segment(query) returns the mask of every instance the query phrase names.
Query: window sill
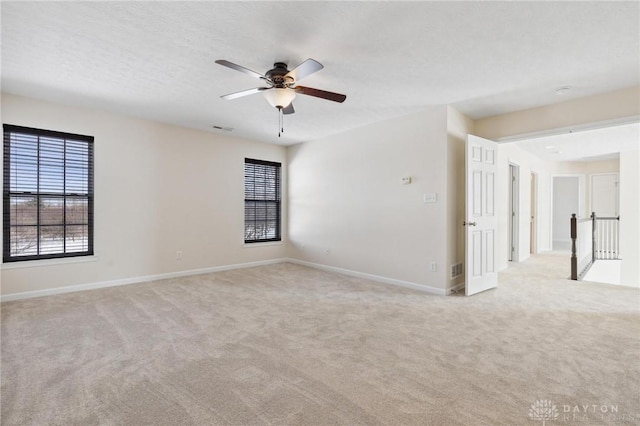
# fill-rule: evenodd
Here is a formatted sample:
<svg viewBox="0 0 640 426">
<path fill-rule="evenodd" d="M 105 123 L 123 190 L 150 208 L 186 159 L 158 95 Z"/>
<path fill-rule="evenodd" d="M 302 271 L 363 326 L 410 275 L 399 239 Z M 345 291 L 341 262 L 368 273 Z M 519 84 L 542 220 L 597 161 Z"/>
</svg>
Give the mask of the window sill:
<svg viewBox="0 0 640 426">
<path fill-rule="evenodd" d="M 270 241 L 272 242 L 267 242 L 247 243 L 243 243 L 243 248 L 257 247 L 276 246 L 284 245 L 284 241 Z"/>
<path fill-rule="evenodd" d="M 27 268 L 46 266 L 53 266 L 67 264 L 79 263 L 94 262 L 98 260 L 98 258 L 95 254 L 91 256 L 82 256 L 65 258 L 53 259 L 32 260 L 26 261 L 9 262 L 1 264 L 1 269 L 4 270 Z"/>
</svg>

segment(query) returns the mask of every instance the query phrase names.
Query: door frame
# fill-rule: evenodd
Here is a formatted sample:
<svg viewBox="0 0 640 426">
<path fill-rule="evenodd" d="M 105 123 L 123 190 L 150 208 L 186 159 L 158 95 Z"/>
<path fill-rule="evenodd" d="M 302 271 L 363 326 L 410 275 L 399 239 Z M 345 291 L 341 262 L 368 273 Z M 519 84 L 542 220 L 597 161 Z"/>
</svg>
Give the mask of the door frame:
<svg viewBox="0 0 640 426">
<path fill-rule="evenodd" d="M 538 181 L 539 177 L 537 172 L 531 171 L 530 192 L 531 190 L 530 223 L 530 254 L 536 254 L 538 251 L 538 240 L 537 236 L 538 220 Z"/>
<path fill-rule="evenodd" d="M 508 260 L 514 262 L 518 262 L 520 258 L 519 254 L 520 228 L 519 230 L 520 218 L 520 166 L 516 163 L 509 161 L 509 175 L 508 179 L 509 185 L 509 236 L 508 240 L 509 244 L 508 251 Z"/>
</svg>

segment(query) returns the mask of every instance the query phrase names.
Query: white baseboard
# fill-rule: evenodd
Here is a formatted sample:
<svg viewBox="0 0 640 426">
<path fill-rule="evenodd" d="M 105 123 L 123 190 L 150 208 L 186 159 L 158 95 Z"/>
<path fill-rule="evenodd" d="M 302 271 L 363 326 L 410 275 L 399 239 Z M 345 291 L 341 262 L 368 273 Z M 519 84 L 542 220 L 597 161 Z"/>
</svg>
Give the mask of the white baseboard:
<svg viewBox="0 0 640 426">
<path fill-rule="evenodd" d="M 441 295 L 443 296 L 447 294 L 447 290 L 443 289 L 415 283 L 381 276 L 331 266 L 295 259 L 291 258 L 287 258 L 286 261 L 292 263 L 310 267 L 313 268 L 360 278 L 363 278 L 382 283 L 394 285 L 412 289 L 432 294 Z"/>
<path fill-rule="evenodd" d="M 464 282 L 456 284 L 452 287 L 448 288 L 447 293 L 447 294 L 451 294 L 456 292 L 465 288 L 465 284 Z"/>
<path fill-rule="evenodd" d="M 0 296 L 0 302 L 5 302 L 46 296 L 74 292 L 126 285 L 159 280 L 173 278 L 216 272 L 253 267 L 286 262 L 288 259 L 280 258 L 268 260 L 244 263 L 181 271 L 151 275 L 120 279 L 100 282 L 76 285 L 8 294 Z"/>
<path fill-rule="evenodd" d="M 0 296 L 0 302 L 5 302 L 67 293 L 126 285 L 194 275 L 275 264 L 288 262 L 313 268 L 371 280 L 377 282 L 399 286 L 437 295 L 446 295 L 460 287 L 464 287 L 464 283 L 448 289 L 443 289 L 401 280 L 371 274 L 290 258 L 279 258 L 268 260 L 244 263 L 181 271 L 159 274 L 126 278 L 114 280 L 83 284 L 8 294 Z"/>
</svg>

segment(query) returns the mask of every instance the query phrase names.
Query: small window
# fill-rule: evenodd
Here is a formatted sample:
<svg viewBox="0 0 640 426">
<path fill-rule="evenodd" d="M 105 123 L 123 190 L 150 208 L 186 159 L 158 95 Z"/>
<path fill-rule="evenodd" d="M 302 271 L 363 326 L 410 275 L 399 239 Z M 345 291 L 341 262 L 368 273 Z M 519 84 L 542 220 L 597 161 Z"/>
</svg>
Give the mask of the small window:
<svg viewBox="0 0 640 426">
<path fill-rule="evenodd" d="M 281 241 L 281 179 L 280 175 L 281 163 L 250 159 L 245 159 L 244 177 L 245 191 L 245 216 L 244 239 L 245 243 L 276 241 Z"/>
<path fill-rule="evenodd" d="M 9 125 L 4 124 L 3 199 L 3 261 L 7 262 L 93 255 L 93 137 Z"/>
</svg>

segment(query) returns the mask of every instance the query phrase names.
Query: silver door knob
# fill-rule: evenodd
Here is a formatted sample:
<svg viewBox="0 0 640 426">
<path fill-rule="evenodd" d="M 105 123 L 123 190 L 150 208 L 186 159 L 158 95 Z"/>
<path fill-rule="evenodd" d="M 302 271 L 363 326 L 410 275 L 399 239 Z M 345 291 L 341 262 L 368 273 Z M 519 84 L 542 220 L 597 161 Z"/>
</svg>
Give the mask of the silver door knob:
<svg viewBox="0 0 640 426">
<path fill-rule="evenodd" d="M 463 226 L 469 225 L 470 226 L 475 226 L 478 224 L 475 222 L 468 222 L 464 221 L 463 224 Z"/>
</svg>

